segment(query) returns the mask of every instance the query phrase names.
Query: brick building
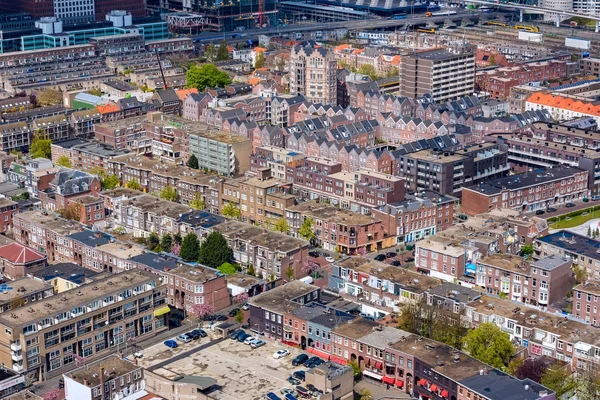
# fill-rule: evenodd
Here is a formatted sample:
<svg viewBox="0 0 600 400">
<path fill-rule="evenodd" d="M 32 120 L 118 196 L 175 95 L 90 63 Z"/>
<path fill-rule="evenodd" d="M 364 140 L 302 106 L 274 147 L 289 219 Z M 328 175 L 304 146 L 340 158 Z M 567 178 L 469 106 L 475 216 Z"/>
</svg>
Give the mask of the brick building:
<svg viewBox="0 0 600 400">
<path fill-rule="evenodd" d="M 227 286 L 226 277 L 214 270 L 203 266 L 195 267 L 186 265 L 182 265 L 172 269 L 165 268 L 161 274 L 164 278 L 164 281 L 168 288 L 168 303 L 173 306 L 179 309 L 184 310 L 186 314 L 193 314 L 194 305 L 208 304 L 216 311 L 226 308 L 231 305 L 231 301 Z"/>
</svg>

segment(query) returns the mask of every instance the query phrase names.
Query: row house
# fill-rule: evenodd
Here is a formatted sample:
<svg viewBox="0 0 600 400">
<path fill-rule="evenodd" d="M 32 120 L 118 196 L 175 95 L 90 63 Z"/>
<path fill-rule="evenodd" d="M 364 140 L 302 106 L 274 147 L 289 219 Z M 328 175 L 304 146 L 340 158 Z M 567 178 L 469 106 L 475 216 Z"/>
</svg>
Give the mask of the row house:
<svg viewBox="0 0 600 400">
<path fill-rule="evenodd" d="M 344 108 L 338 105 L 325 104 L 321 103 L 314 103 L 306 101 L 308 102 L 301 103 L 296 112 L 295 117 L 294 117 L 296 121 L 313 118 L 313 116 L 326 116 L 330 118 L 335 116 L 344 114 Z"/>
<path fill-rule="evenodd" d="M 182 108 L 182 117 L 185 119 L 198 122 L 201 120 L 202 112 L 208 107 L 209 103 L 214 99 L 207 93 L 201 92 L 203 93 L 192 93 L 183 101 Z"/>
<path fill-rule="evenodd" d="M 42 203 L 42 208 L 49 210 L 56 211 L 67 209 L 72 202 L 77 202 L 77 199 L 83 196 L 91 196 L 97 198 L 101 188 L 100 181 L 97 176 L 69 168 L 61 168 L 49 183 L 48 188 L 39 191 L 38 195 Z M 98 220 L 102 219 L 103 215 L 93 219 Z M 96 212 L 103 211 L 97 208 Z"/>
<path fill-rule="evenodd" d="M 466 305 L 464 320 L 473 328 L 482 323 L 494 323 L 507 334 L 512 342 L 526 348 L 529 355 L 537 357 L 546 357 L 567 363 L 573 370 L 586 371 L 597 366 L 600 361 L 600 349 L 597 342 L 597 328 L 591 327 L 587 324 L 563 317 L 559 314 L 548 313 L 526 305 L 517 305 L 513 302 L 490 296 L 485 296 Z"/>
<path fill-rule="evenodd" d="M 262 146 L 255 148 L 250 160 L 250 171 L 255 172 L 261 169 L 268 168 L 270 171 L 273 178 L 287 181 L 287 167 L 288 163 L 294 162 L 302 160 L 305 156 L 304 154 L 290 150 L 272 146 Z"/>
<path fill-rule="evenodd" d="M 454 205 L 456 198 L 429 191 L 422 191 L 413 195 L 407 194 L 404 200 L 388 204 L 372 209 L 372 215 L 382 221 L 384 233 L 397 239 L 394 244 L 415 242 L 427 238 L 452 226 L 454 222 Z"/>
<path fill-rule="evenodd" d="M 444 125 L 441 121 L 435 122 L 425 120 L 408 118 L 396 117 L 390 113 L 378 115 L 381 124 L 380 135 L 376 138 L 392 144 L 404 143 L 422 139 L 429 139 L 450 133 L 448 127 Z"/>
<path fill-rule="evenodd" d="M 375 118 L 382 113 L 390 113 L 396 116 L 409 116 L 413 115 L 416 105 L 416 101 L 407 97 L 400 97 L 382 93 L 371 89 L 364 91 L 359 91 L 356 95 L 356 104 L 351 103 L 352 106 L 361 108 L 368 114 Z"/>
<path fill-rule="evenodd" d="M 367 120 L 341 125 L 337 127 L 332 127 L 326 131 L 326 137 L 329 141 L 333 141 L 347 145 L 353 145 L 364 148 L 374 146 L 376 138 L 380 135 L 380 127 L 378 121 L 373 119 L 374 120 Z"/>
<path fill-rule="evenodd" d="M 266 107 L 267 99 L 257 96 L 249 95 L 251 96 L 236 97 L 225 100 L 228 105 L 232 107 L 244 110 L 246 119 L 254 121 L 261 125 L 265 124 L 267 122 Z"/>
<path fill-rule="evenodd" d="M 213 108 L 209 107 L 202 110 L 202 113 L 199 121 L 217 129 L 223 129 L 224 122 L 233 118 L 237 118 L 243 120 L 247 119 L 246 114 L 243 108 L 227 107 L 225 106 Z"/>
<path fill-rule="evenodd" d="M 225 237 L 233 251 L 234 260 L 238 263 L 246 266 L 252 264 L 258 276 L 270 281 L 281 279 L 289 280 L 298 279 L 307 275 L 308 249 L 309 245 L 307 241 L 289 236 L 284 234 L 271 231 L 252 225 L 230 220 L 214 226 L 213 230 L 219 232 Z"/>
<path fill-rule="evenodd" d="M 188 265 L 181 265 L 173 269 L 167 268 L 161 272 L 163 278 L 163 282 L 167 285 L 168 293 L 168 304 L 189 314 L 194 312 L 195 305 L 201 305 L 205 304 L 211 306 L 213 310 L 221 310 L 231 305 L 231 297 L 228 291 L 226 277 L 215 270 L 202 266 L 193 267 Z"/>
<path fill-rule="evenodd" d="M 393 237 L 389 237 L 385 234 L 383 223 L 378 219 L 371 216 L 359 214 L 349 210 L 345 210 L 323 203 L 312 200 L 294 206 L 288 207 L 285 211 L 286 219 L 291 230 L 290 234 L 295 237 L 299 237 L 299 231 L 305 219 L 309 218 L 314 221 L 313 230 L 315 234 L 314 243 L 326 250 L 334 251 L 344 254 L 356 255 L 362 252 L 376 251 L 393 245 L 395 241 Z"/>
<path fill-rule="evenodd" d="M 588 181 L 588 171 L 573 167 L 561 166 L 532 172 L 527 172 L 507 177 L 487 180 L 475 186 L 462 188 L 463 212 L 469 215 L 479 214 L 495 208 L 510 208 L 523 211 L 529 211 L 546 208 L 556 204 L 561 204 L 589 196 Z"/>
<path fill-rule="evenodd" d="M 253 150 L 261 146 L 271 146 L 283 148 L 284 147 L 285 131 L 283 128 L 276 126 L 268 125 L 261 127 L 263 128 L 258 127 L 254 129 L 252 137 L 252 146 Z"/>
<path fill-rule="evenodd" d="M 148 128 L 144 123 L 148 119 L 143 116 L 128 119 L 101 123 L 94 126 L 94 137 L 97 142 L 105 145 L 113 149 L 122 151 L 127 150 L 135 154 L 143 154 L 151 151 L 151 134 L 148 130 Z"/>
<path fill-rule="evenodd" d="M 465 121 L 465 125 L 471 127 L 474 139 L 479 142 L 485 140 L 487 136 L 497 133 L 505 133 L 519 131 L 521 127 L 519 121 L 511 116 L 494 118 L 496 117 L 486 117 L 481 116 L 477 117 L 470 117 Z"/>
<path fill-rule="evenodd" d="M 336 263 L 332 267 L 332 271 L 328 277 L 328 288 L 360 304 L 362 313 L 369 315 L 377 319 L 393 312 L 397 312 L 404 303 L 416 303 L 425 299 L 427 290 L 440 284 L 440 279 L 430 277 L 401 268 L 391 266 L 381 262 L 360 257 L 352 257 Z"/>
<path fill-rule="evenodd" d="M 77 137 L 90 138 L 94 136 L 94 130 L 96 124 L 100 123 L 101 119 L 101 115 L 98 111 L 94 109 L 89 110 L 75 111 L 69 117 L 70 122 L 73 132 L 73 136 Z"/>
<path fill-rule="evenodd" d="M 590 280 L 578 285 L 573 288 L 573 314 L 577 317 L 582 319 L 593 326 L 598 327 L 600 323 L 599 305 L 600 287 L 599 281 L 594 280 Z"/>
<path fill-rule="evenodd" d="M 127 150 L 115 150 L 112 146 L 96 142 L 89 141 L 78 138 L 58 143 L 51 143 L 52 160 L 56 161 L 62 156 L 68 157 L 71 163 L 71 167 L 75 169 L 89 172 L 90 171 L 103 170 L 108 171 L 108 161 L 113 158 L 127 153 Z"/>
<path fill-rule="evenodd" d="M 250 139 L 250 140 L 254 140 L 254 136 L 260 132 L 260 128 L 256 122 L 249 120 L 244 120 L 236 117 L 227 120 L 224 124 L 223 129 L 224 131 L 229 132 L 233 135 L 239 136 Z"/>
<path fill-rule="evenodd" d="M 435 121 L 442 120 L 444 115 L 453 115 L 457 117 L 462 116 L 482 116 L 481 99 L 474 95 L 461 97 L 447 102 L 436 102 L 429 96 L 426 95 L 421 97 L 415 107 L 414 116 L 417 118 L 426 119 Z"/>
<path fill-rule="evenodd" d="M 61 167 L 55 167 L 51 160 L 44 158 L 36 158 L 28 160 L 21 160 L 11 163 L 6 174 L 7 181 L 18 185 L 27 189 L 28 193 L 33 197 L 39 197 L 39 193 L 49 188 L 51 182 Z"/>
<path fill-rule="evenodd" d="M 267 104 L 267 118 L 271 125 L 279 126 L 284 128 L 296 124 L 295 115 L 300 106 L 307 100 L 303 95 L 289 95 L 278 95 L 272 98 Z"/>
</svg>

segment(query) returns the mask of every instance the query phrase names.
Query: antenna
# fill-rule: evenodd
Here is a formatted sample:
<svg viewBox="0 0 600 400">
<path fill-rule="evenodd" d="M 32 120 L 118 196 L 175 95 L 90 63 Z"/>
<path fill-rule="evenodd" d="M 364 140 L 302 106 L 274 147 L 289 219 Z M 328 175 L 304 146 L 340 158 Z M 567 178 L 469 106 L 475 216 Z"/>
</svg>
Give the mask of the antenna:
<svg viewBox="0 0 600 400">
<path fill-rule="evenodd" d="M 155 48 L 155 53 L 157 58 L 160 71 L 163 82 L 163 89 L 165 90 L 167 89 L 167 85 L 162 66 L 159 54 L 157 48 Z"/>
</svg>

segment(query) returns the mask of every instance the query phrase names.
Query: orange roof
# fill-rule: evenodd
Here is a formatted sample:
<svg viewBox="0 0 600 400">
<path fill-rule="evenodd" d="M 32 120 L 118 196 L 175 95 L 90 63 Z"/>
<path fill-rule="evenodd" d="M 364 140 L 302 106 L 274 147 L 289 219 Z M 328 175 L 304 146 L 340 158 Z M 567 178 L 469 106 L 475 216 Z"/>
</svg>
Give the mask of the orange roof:
<svg viewBox="0 0 600 400">
<path fill-rule="evenodd" d="M 105 105 L 100 105 L 96 106 L 96 109 L 102 114 L 107 114 L 121 111 L 121 110 L 116 104 L 112 103 L 108 103 Z"/>
<path fill-rule="evenodd" d="M 249 79 L 248 82 L 250 85 L 255 86 L 262 81 L 260 78 L 253 77 Z"/>
<path fill-rule="evenodd" d="M 393 65 L 398 65 L 399 67 L 401 59 L 399 55 L 395 55 L 390 63 Z"/>
<path fill-rule="evenodd" d="M 349 44 L 342 44 L 334 48 L 334 52 L 338 52 L 342 51 L 351 47 Z"/>
<path fill-rule="evenodd" d="M 180 100 L 185 100 L 190 94 L 195 93 L 193 94 L 198 94 L 198 89 L 196 88 L 191 88 L 187 89 L 183 89 L 177 90 L 177 94 Z"/>
<path fill-rule="evenodd" d="M 264 52 L 268 50 L 265 48 L 259 47 L 255 47 L 254 50 L 256 52 Z"/>
<path fill-rule="evenodd" d="M 568 110 L 594 116 L 600 116 L 600 104 L 596 105 L 592 103 L 557 95 L 553 95 L 549 93 L 539 93 L 539 92 L 531 95 L 526 101 L 536 104 Z"/>
<path fill-rule="evenodd" d="M 228 44 L 227 48 L 230 53 L 234 51 L 235 48 L 233 46 L 229 45 Z"/>
<path fill-rule="evenodd" d="M 359 54 L 365 51 L 365 49 L 357 49 L 353 51 L 352 54 Z"/>
</svg>

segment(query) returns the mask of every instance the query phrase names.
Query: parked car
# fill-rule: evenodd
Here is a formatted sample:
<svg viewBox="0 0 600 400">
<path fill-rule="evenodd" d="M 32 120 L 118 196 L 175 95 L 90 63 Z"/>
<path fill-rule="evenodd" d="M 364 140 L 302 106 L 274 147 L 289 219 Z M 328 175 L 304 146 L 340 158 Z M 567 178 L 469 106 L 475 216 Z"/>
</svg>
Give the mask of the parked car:
<svg viewBox="0 0 600 400">
<path fill-rule="evenodd" d="M 169 326 L 170 328 L 174 328 L 181 327 L 181 321 L 177 320 L 171 320 L 170 318 L 169 322 Z"/>
<path fill-rule="evenodd" d="M 289 376 L 287 380 L 291 385 L 297 385 L 301 384 L 301 381 L 293 376 Z"/>
<path fill-rule="evenodd" d="M 280 392 L 282 395 L 291 394 L 292 396 L 296 396 L 297 394 L 295 390 L 290 388 L 282 388 L 280 391 Z"/>
<path fill-rule="evenodd" d="M 285 400 L 297 400 L 297 394 L 294 390 L 294 394 L 288 393 L 285 394 L 284 397 Z"/>
<path fill-rule="evenodd" d="M 168 340 L 164 342 L 164 345 L 168 347 L 173 349 L 178 347 L 178 345 L 176 341 L 174 340 Z"/>
<path fill-rule="evenodd" d="M 292 364 L 293 366 L 297 366 L 301 365 L 310 358 L 309 357 L 309 356 L 303 353 L 297 356 L 292 360 Z"/>
<path fill-rule="evenodd" d="M 274 393 L 272 392 L 270 392 L 266 394 L 264 398 L 267 400 L 281 400 L 281 398 Z"/>
<path fill-rule="evenodd" d="M 300 397 L 305 398 L 310 398 L 311 396 L 311 394 L 309 390 L 301 386 L 296 386 L 296 391 Z"/>
<path fill-rule="evenodd" d="M 244 341 L 244 345 L 245 344 L 249 345 L 252 341 L 256 340 L 256 338 L 252 336 L 248 335 Z"/>
<path fill-rule="evenodd" d="M 213 319 L 215 321 L 226 321 L 228 318 L 224 315 L 218 314 L 220 315 L 215 315 Z"/>
<path fill-rule="evenodd" d="M 255 349 L 260 347 L 266 345 L 266 342 L 260 339 L 258 339 L 254 341 L 250 344 L 251 346 L 251 347 Z"/>
<path fill-rule="evenodd" d="M 386 258 L 387 257 L 383 254 L 379 254 L 373 258 L 377 261 L 384 261 Z"/>
<path fill-rule="evenodd" d="M 575 204 L 571 202 L 570 202 L 566 204 L 565 203 L 565 207 L 569 208 L 574 207 L 575 207 Z"/>
<path fill-rule="evenodd" d="M 282 358 L 290 354 L 290 351 L 286 349 L 282 349 L 280 350 L 279 350 L 273 354 L 273 358 L 278 359 Z"/>
<path fill-rule="evenodd" d="M 311 384 L 309 384 L 305 386 L 311 393 L 313 397 L 317 397 L 323 394 L 324 393 L 313 385 Z"/>
<path fill-rule="evenodd" d="M 194 329 L 192 332 L 200 335 L 200 337 L 207 337 L 208 335 L 206 331 L 202 329 Z"/>
<path fill-rule="evenodd" d="M 407 263 L 408 262 L 413 262 L 415 261 L 414 257 L 409 257 L 405 259 Z"/>
<path fill-rule="evenodd" d="M 177 335 L 176 339 L 184 343 L 187 343 L 192 341 L 192 338 L 191 338 L 185 334 L 182 334 L 178 336 Z"/>
<path fill-rule="evenodd" d="M 585 197 L 581 200 L 586 203 L 589 202 L 589 198 Z"/>
<path fill-rule="evenodd" d="M 237 340 L 239 336 L 240 335 L 245 333 L 246 332 L 242 329 L 237 329 L 230 334 L 230 338 L 234 340 Z"/>
<path fill-rule="evenodd" d="M 549 207 L 545 210 L 550 213 L 552 212 L 556 212 L 557 210 L 557 209 L 553 207 Z"/>
<path fill-rule="evenodd" d="M 541 215 L 545 214 L 545 211 L 540 209 L 536 211 L 536 215 Z"/>
<path fill-rule="evenodd" d="M 251 336 L 250 335 L 244 332 L 240 334 L 239 334 L 237 338 L 238 342 L 244 343 L 247 338 Z"/>
<path fill-rule="evenodd" d="M 301 381 L 305 381 L 305 371 L 303 370 L 297 370 L 299 371 L 294 371 L 292 375 L 295 378 L 300 380 Z"/>
<path fill-rule="evenodd" d="M 193 340 L 196 340 L 200 338 L 201 337 L 199 333 L 197 332 L 191 331 L 186 333 L 184 334 Z"/>
<path fill-rule="evenodd" d="M 311 251 L 307 254 L 311 257 L 316 258 L 320 256 L 320 253 L 317 251 Z"/>
<path fill-rule="evenodd" d="M 592 197 L 592 201 L 596 201 L 600 200 L 600 195 L 593 195 Z"/>
<path fill-rule="evenodd" d="M 240 309 L 239 308 L 235 308 L 233 309 L 228 313 L 229 317 L 235 317 L 238 311 L 240 311 Z"/>
<path fill-rule="evenodd" d="M 336 260 L 332 257 L 326 257 L 325 260 L 330 263 L 332 263 Z"/>
<path fill-rule="evenodd" d="M 249 306 L 246 302 L 242 307 L 242 310 L 249 310 Z"/>
<path fill-rule="evenodd" d="M 393 266 L 401 266 L 401 262 L 398 260 L 393 260 L 390 264 Z"/>
<path fill-rule="evenodd" d="M 389 252 L 385 254 L 385 257 L 388 258 L 392 258 L 396 256 L 398 254 L 394 252 Z"/>
</svg>

